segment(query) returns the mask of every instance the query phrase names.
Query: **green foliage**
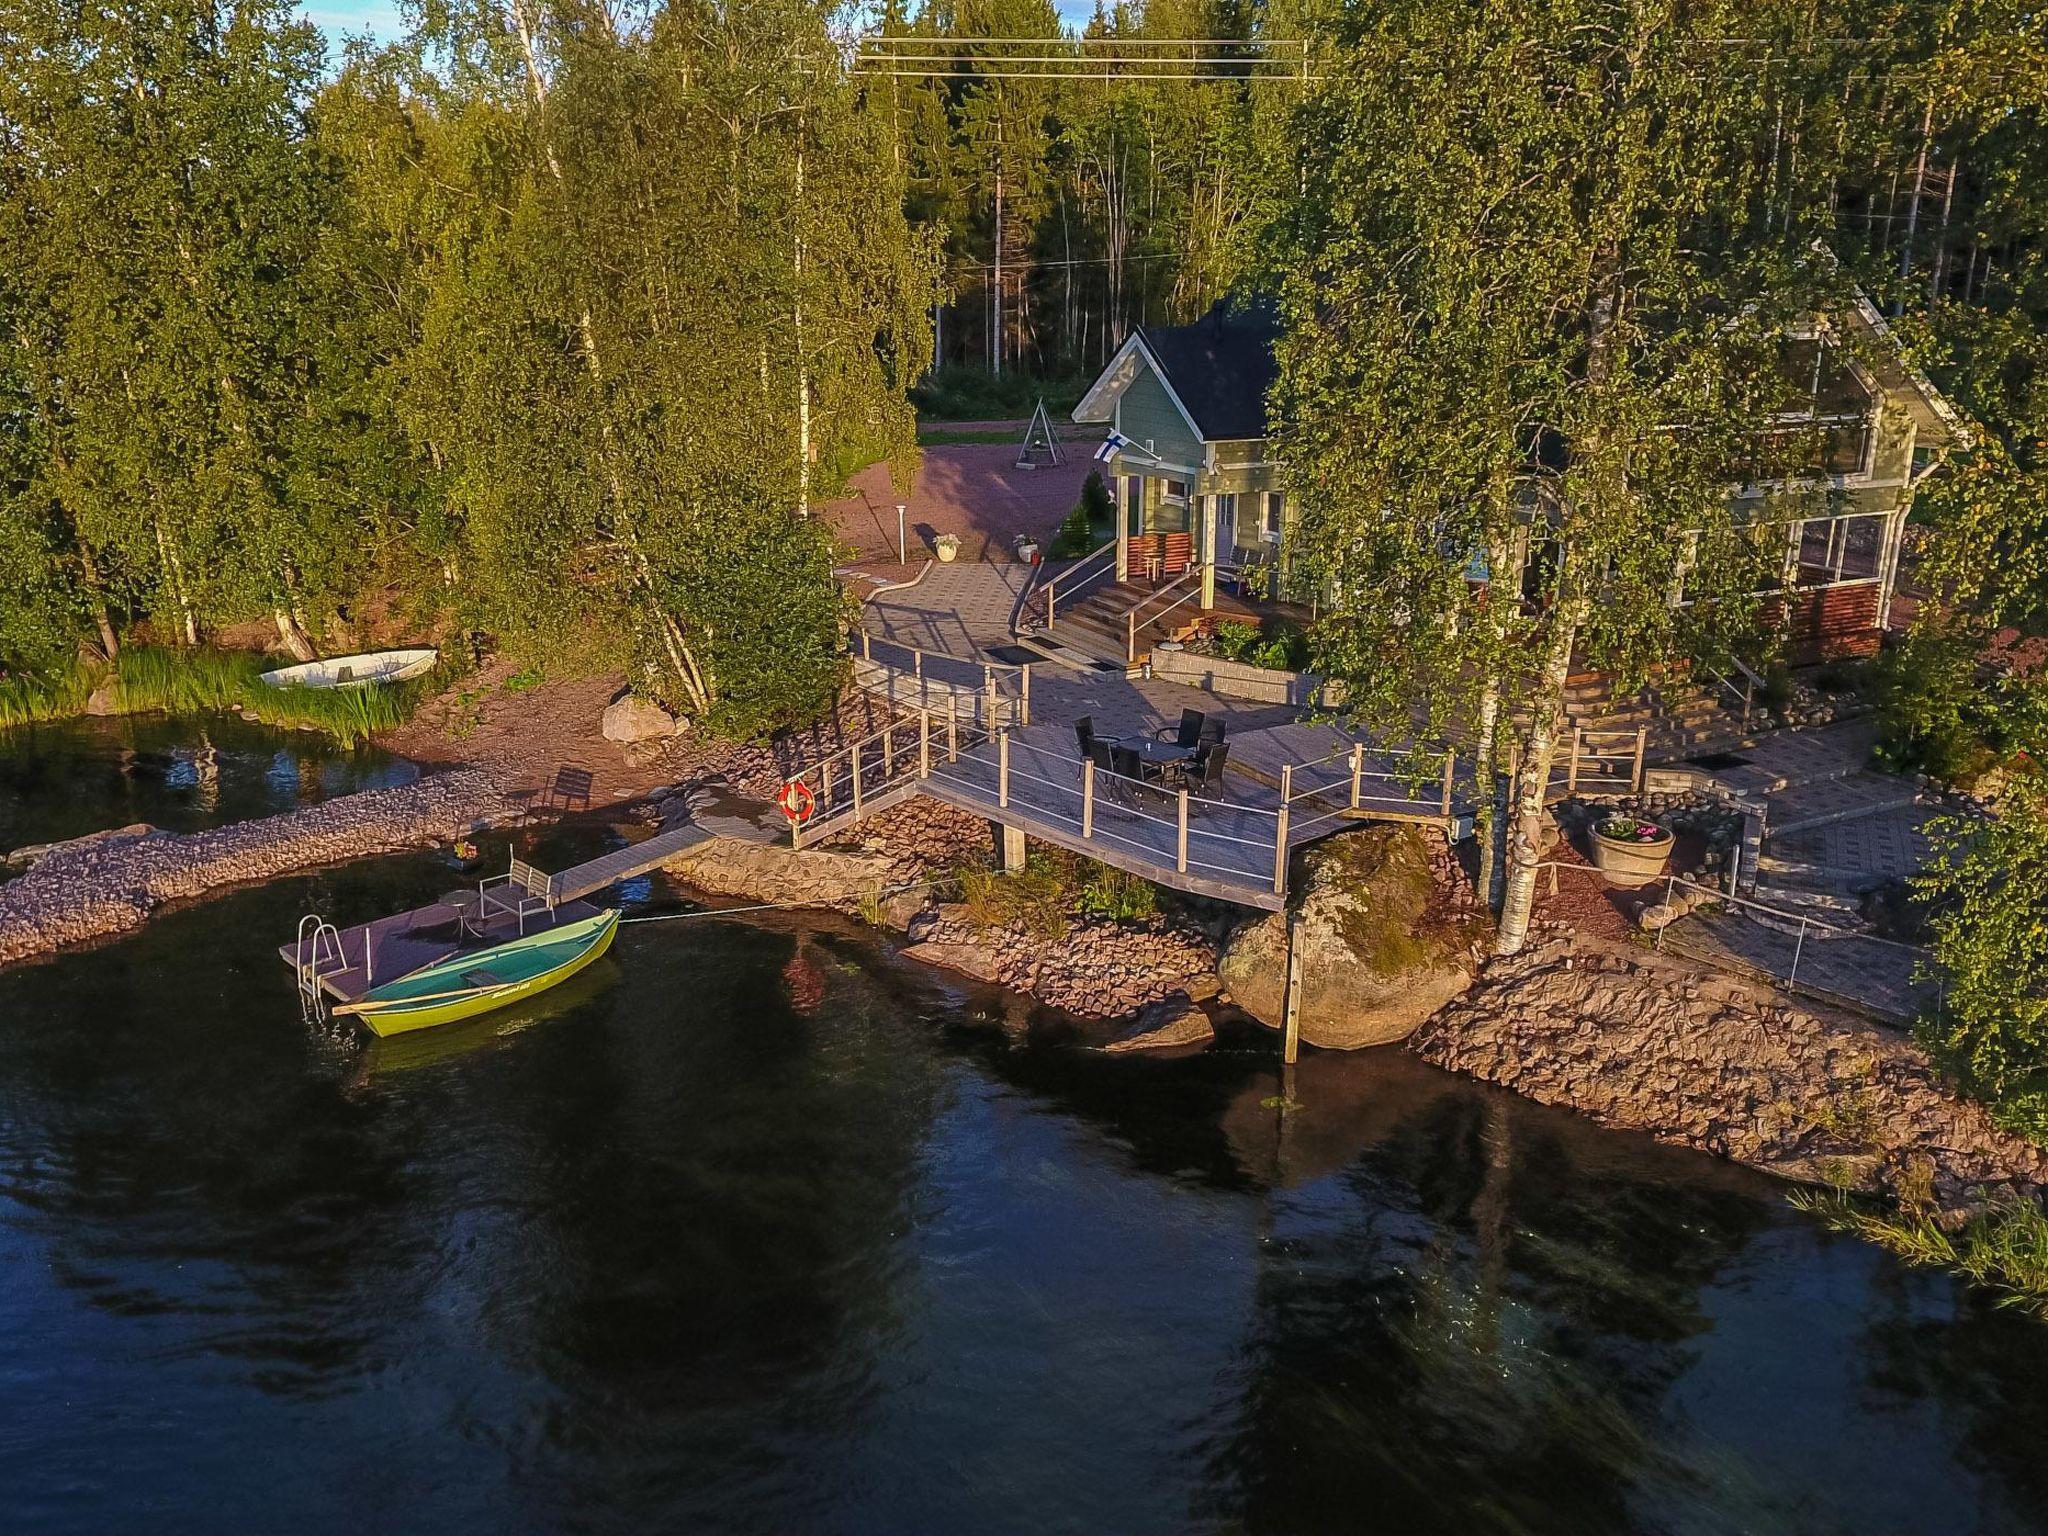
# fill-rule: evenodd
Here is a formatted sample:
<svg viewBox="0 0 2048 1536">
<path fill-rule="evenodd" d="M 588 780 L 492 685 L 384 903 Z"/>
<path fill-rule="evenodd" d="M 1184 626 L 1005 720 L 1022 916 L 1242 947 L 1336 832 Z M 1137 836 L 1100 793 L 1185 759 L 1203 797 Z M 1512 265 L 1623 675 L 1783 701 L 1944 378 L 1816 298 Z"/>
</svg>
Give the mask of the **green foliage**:
<svg viewBox="0 0 2048 1536">
<path fill-rule="evenodd" d="M 1306 633 L 1297 625 L 1283 619 L 1268 618 L 1259 622 L 1224 620 L 1215 624 L 1214 635 L 1217 653 L 1227 659 L 1271 670 L 1302 671 L 1309 665 L 1311 647 Z"/>
<path fill-rule="evenodd" d="M 1092 553 L 1114 534 L 1114 504 L 1099 471 L 1091 470 L 1083 485 L 1080 499 L 1054 535 L 1050 552 L 1054 558 L 1074 559 Z"/>
<path fill-rule="evenodd" d="M 955 874 L 970 923 L 981 931 L 1017 926 L 1039 938 L 1056 939 L 1067 935 L 1074 915 L 1121 922 L 1145 922 L 1158 913 L 1159 892 L 1150 882 L 1060 848 L 1033 848 L 1023 870 L 1008 875 L 980 866 L 963 866 Z"/>
<path fill-rule="evenodd" d="M 1931 908 L 1935 959 L 1942 990 L 1940 1007 L 1920 1025 L 1922 1040 L 1966 1090 L 1989 1101 L 2003 1123 L 2048 1141 L 2048 774 L 2037 764 L 2013 777 L 1993 819 L 1938 821 L 1935 857 L 1912 883 Z"/>
<path fill-rule="evenodd" d="M 1983 686 L 1975 642 L 1965 632 L 1924 628 L 1905 646 L 1882 655 L 1872 666 L 1869 684 L 1881 732 L 1875 753 L 1881 764 L 1899 771 L 1923 771 L 1945 783 L 1968 789 L 2018 743 L 2010 740 L 2002 689 Z"/>
<path fill-rule="evenodd" d="M 1092 375 L 1077 372 L 1053 377 L 1038 377 L 1023 371 L 1007 371 L 1000 376 L 973 364 L 953 364 L 934 369 L 910 392 L 920 418 L 927 421 L 989 421 L 1019 419 L 1029 416 L 1042 397 L 1055 415 L 1070 412 L 1092 380 Z M 1014 441 L 1015 434 L 1003 434 L 998 441 Z"/>
<path fill-rule="evenodd" d="M 1956 1228 L 1943 1224 L 1930 1211 L 1916 1207 L 1888 1213 L 1860 1203 L 1845 1193 L 1815 1193 L 1794 1194 L 1792 1203 L 1821 1217 L 1828 1225 L 1881 1246 L 1911 1264 L 1945 1269 L 2001 1294 L 2001 1303 L 2048 1317 L 2048 1218 L 2037 1204 L 2023 1203 L 1977 1214 Z"/>
</svg>

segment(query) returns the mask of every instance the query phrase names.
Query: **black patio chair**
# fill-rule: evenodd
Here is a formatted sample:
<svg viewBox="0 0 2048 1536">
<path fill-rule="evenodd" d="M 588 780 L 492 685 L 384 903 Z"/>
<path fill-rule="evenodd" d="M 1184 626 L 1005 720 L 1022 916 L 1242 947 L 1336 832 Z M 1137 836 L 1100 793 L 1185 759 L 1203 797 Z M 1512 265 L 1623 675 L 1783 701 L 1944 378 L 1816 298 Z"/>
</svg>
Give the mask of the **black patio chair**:
<svg viewBox="0 0 2048 1536">
<path fill-rule="evenodd" d="M 1205 718 L 1199 733 L 1198 746 L 1209 746 L 1223 741 L 1227 734 L 1227 722 L 1220 718 Z"/>
<path fill-rule="evenodd" d="M 1158 740 L 1172 739 L 1182 748 L 1194 748 L 1199 744 L 1206 717 L 1203 711 L 1191 709 L 1183 709 L 1178 727 L 1164 728 L 1155 733 Z"/>
<path fill-rule="evenodd" d="M 1113 775 L 1130 782 L 1119 787 L 1127 791 L 1133 791 L 1144 783 L 1144 763 L 1136 748 L 1122 746 L 1111 746 L 1110 751 Z"/>
<path fill-rule="evenodd" d="M 1075 722 L 1075 729 L 1079 751 L 1082 758 L 1086 759 L 1091 756 L 1094 737 L 1092 714 L 1080 716 Z"/>
<path fill-rule="evenodd" d="M 1089 745 L 1088 760 L 1093 763 L 1096 773 L 1096 790 L 1098 795 L 1108 794 L 1111 798 L 1121 801 L 1124 797 L 1125 787 L 1117 777 L 1110 743 L 1103 739 L 1093 739 Z"/>
<path fill-rule="evenodd" d="M 1220 788 L 1229 753 L 1228 743 L 1219 741 L 1201 747 L 1187 769 L 1185 783 L 1191 792 L 1207 792 Z"/>
</svg>

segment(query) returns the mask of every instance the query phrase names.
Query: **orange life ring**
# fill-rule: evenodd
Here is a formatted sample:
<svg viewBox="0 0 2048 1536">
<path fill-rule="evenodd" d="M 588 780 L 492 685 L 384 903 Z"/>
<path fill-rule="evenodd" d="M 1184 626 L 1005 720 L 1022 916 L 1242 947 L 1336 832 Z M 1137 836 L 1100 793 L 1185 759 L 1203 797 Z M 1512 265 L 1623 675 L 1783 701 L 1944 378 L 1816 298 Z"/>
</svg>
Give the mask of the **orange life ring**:
<svg viewBox="0 0 2048 1536">
<path fill-rule="evenodd" d="M 778 797 L 778 804 L 786 818 L 794 824 L 800 824 L 811 818 L 815 810 L 815 798 L 811 790 L 803 781 L 794 779 L 785 783 Z"/>
</svg>

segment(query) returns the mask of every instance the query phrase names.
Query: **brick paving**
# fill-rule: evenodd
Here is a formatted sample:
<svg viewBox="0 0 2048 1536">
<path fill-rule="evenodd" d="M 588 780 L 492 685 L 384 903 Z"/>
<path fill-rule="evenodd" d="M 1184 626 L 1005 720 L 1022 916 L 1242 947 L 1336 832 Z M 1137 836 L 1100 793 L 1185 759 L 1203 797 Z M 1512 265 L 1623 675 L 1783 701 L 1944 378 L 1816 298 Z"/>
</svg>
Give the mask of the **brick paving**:
<svg viewBox="0 0 2048 1536">
<path fill-rule="evenodd" d="M 912 564 L 930 553 L 939 534 L 951 532 L 961 540 L 961 562 L 1011 561 L 1015 535 L 1026 532 L 1045 543 L 1076 505 L 1089 472 L 1096 467 L 1091 456 L 1101 436 L 1076 436 L 1060 425 L 1064 461 L 1059 465 L 1017 469 L 1017 442 L 946 444 L 925 448 L 906 505 L 907 540 Z M 898 500 L 887 461 L 863 468 L 849 482 L 846 494 L 816 506 L 860 561 L 894 560 L 898 554 L 896 505 Z"/>
<path fill-rule="evenodd" d="M 1778 857 L 1849 875 L 1899 879 L 1916 871 L 1927 859 L 1930 845 L 1925 826 L 1942 811 L 1937 807 L 1914 805 L 1816 826 L 1771 838 L 1771 851 Z"/>
<path fill-rule="evenodd" d="M 934 562 L 915 585 L 878 593 L 863 608 L 862 626 L 879 638 L 970 659 L 1012 640 L 1011 615 L 1033 576 L 1033 567 L 1013 561 L 999 563 L 968 559 L 964 556 L 953 563 Z"/>
</svg>

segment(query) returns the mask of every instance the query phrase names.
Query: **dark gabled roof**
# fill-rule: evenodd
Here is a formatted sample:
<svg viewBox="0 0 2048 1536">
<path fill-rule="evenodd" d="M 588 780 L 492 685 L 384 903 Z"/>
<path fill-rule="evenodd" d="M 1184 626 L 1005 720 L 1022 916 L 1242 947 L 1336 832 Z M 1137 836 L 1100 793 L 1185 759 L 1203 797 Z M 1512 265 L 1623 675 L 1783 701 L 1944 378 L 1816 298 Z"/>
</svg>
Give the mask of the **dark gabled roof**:
<svg viewBox="0 0 2048 1536">
<path fill-rule="evenodd" d="M 1273 348 L 1279 332 L 1278 317 L 1271 303 L 1259 302 L 1233 309 L 1221 300 L 1202 319 L 1190 325 L 1142 330 L 1142 339 L 1173 390 L 1190 413 L 1205 440 L 1253 439 L 1267 436 L 1266 397 L 1278 374 Z"/>
</svg>

